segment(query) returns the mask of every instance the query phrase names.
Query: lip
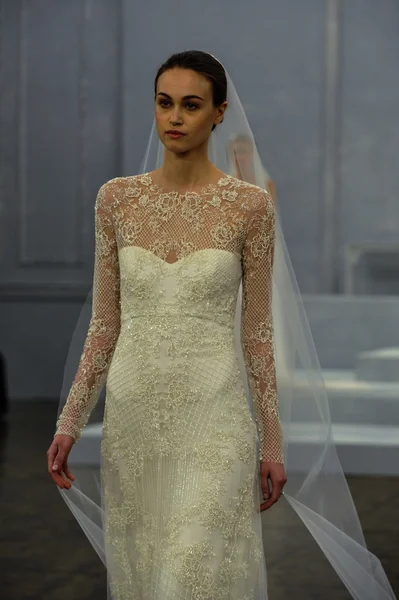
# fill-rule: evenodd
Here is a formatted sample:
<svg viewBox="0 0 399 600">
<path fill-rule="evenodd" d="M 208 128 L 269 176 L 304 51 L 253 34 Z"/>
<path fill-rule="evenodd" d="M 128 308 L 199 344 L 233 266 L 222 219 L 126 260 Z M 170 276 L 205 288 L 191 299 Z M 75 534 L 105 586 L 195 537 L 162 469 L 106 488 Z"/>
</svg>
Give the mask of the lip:
<svg viewBox="0 0 399 600">
<path fill-rule="evenodd" d="M 171 137 L 175 138 L 182 137 L 186 135 L 181 132 L 174 130 L 169 130 L 165 133 Z"/>
</svg>

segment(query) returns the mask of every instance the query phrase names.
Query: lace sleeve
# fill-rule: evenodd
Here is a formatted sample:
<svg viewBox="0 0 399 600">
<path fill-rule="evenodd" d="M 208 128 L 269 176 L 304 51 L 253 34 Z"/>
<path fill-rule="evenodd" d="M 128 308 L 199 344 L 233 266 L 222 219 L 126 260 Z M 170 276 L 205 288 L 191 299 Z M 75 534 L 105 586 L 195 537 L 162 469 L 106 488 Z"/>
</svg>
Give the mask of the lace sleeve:
<svg viewBox="0 0 399 600">
<path fill-rule="evenodd" d="M 117 244 L 114 229 L 110 204 L 111 195 L 108 184 L 104 184 L 99 190 L 95 205 L 95 255 L 93 285 L 92 310 L 91 318 L 78 369 L 65 405 L 57 422 L 55 435 L 60 434 L 67 434 L 72 436 L 76 442 L 81 436 L 82 431 L 88 420 L 91 413 L 95 406 L 103 386 L 105 382 L 120 328 L 119 266 Z"/>
<path fill-rule="evenodd" d="M 241 324 L 241 336 L 243 352 L 254 409 L 260 443 L 260 460 L 284 463 L 282 432 L 279 414 L 272 318 L 272 276 L 275 235 L 275 213 L 273 201 L 269 193 L 262 189 L 256 196 L 249 211 L 246 235 L 243 251 L 243 290 Z"/>
</svg>

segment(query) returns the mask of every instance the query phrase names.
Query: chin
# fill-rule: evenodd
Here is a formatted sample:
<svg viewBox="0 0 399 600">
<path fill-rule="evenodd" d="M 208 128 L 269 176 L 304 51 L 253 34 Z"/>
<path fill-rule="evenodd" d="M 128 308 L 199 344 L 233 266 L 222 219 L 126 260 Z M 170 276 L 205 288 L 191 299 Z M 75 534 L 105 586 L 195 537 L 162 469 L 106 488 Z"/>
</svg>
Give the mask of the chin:
<svg viewBox="0 0 399 600">
<path fill-rule="evenodd" d="M 185 153 L 191 150 L 192 148 L 185 145 L 184 142 L 182 145 L 182 140 L 167 140 L 164 144 L 165 148 L 176 154 Z"/>
</svg>

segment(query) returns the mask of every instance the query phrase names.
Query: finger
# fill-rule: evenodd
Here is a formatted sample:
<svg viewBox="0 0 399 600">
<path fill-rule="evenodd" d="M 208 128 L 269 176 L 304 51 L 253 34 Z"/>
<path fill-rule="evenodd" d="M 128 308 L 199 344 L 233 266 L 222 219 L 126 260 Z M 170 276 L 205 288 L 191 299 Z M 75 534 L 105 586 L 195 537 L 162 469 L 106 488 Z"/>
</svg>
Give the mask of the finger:
<svg viewBox="0 0 399 600">
<path fill-rule="evenodd" d="M 272 506 L 275 502 L 277 502 L 280 497 L 282 493 L 283 484 L 281 483 L 273 483 L 272 490 L 272 494 L 268 501 L 262 504 L 261 505 L 261 511 L 266 510 Z"/>
<path fill-rule="evenodd" d="M 271 494 L 269 482 L 270 481 L 267 475 L 261 477 L 261 487 L 263 495 L 263 500 L 265 500 L 265 501 L 269 499 Z"/>
<path fill-rule="evenodd" d="M 58 486 L 62 488 L 70 489 L 71 485 L 63 476 L 58 473 L 53 473 L 52 475 L 53 479 Z"/>
<path fill-rule="evenodd" d="M 62 451 L 60 450 L 59 449 L 54 459 L 53 466 L 52 464 L 51 471 L 53 472 L 57 472 L 61 473 L 61 466 L 63 465 L 64 459 L 64 455 Z"/>
<path fill-rule="evenodd" d="M 63 470 L 65 474 L 69 479 L 73 481 L 74 480 L 74 476 L 73 475 L 70 471 L 67 462 L 67 458 L 64 463 Z"/>
<path fill-rule="evenodd" d="M 69 489 L 71 485 L 69 482 L 68 482 L 57 473 L 52 473 L 51 476 L 55 483 L 62 489 Z"/>
<path fill-rule="evenodd" d="M 51 470 L 50 473 L 50 475 L 52 479 L 58 486 L 62 488 L 66 487 L 66 482 L 59 471 L 55 471 Z"/>
<path fill-rule="evenodd" d="M 274 504 L 276 503 L 279 498 L 280 497 L 274 498 L 276 497 L 271 496 L 268 501 L 261 504 L 260 506 L 260 510 L 261 512 L 268 509 Z"/>
<path fill-rule="evenodd" d="M 56 484 L 60 487 L 70 489 L 71 485 L 62 475 L 62 466 L 64 462 L 65 458 L 65 453 L 59 450 L 55 457 L 54 462 L 51 468 L 51 475 Z"/>
<path fill-rule="evenodd" d="M 55 455 L 57 454 L 58 450 L 57 446 L 53 445 L 49 448 L 49 450 L 47 455 L 48 467 L 48 472 L 51 474 L 53 464 Z"/>
</svg>

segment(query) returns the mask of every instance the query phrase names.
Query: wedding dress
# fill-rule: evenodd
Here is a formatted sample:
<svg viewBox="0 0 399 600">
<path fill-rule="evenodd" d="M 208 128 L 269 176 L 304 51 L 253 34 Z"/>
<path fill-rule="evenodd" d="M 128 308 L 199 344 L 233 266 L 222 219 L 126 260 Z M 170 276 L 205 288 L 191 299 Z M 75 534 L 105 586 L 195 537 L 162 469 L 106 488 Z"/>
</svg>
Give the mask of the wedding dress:
<svg viewBox="0 0 399 600">
<path fill-rule="evenodd" d="M 96 255 L 93 317 L 78 372 L 66 406 L 58 422 L 57 432 L 79 438 L 97 396 L 94 389 L 103 383 L 103 375 L 108 371 L 102 445 L 106 551 L 114 599 L 138 598 L 142 600 L 203 598 L 209 600 L 266 598 L 266 579 L 259 507 L 261 502 L 256 445 L 260 438 L 260 458 L 283 463 L 282 437 L 278 411 L 271 321 L 260 322 L 259 315 L 270 315 L 269 298 L 264 292 L 271 280 L 274 221 L 273 201 L 266 191 L 228 175 L 198 193 L 164 193 L 149 174 L 115 179 L 102 186 L 96 202 Z M 253 398 L 258 398 L 255 423 L 247 399 L 234 346 L 234 318 L 240 279 L 243 283 L 242 337 Z"/>
<path fill-rule="evenodd" d="M 105 384 L 106 396 L 101 438 L 101 467 L 78 473 L 70 489 L 59 491 L 107 568 L 111 600 L 266 600 L 268 596 L 260 513 L 262 494 L 258 475 L 259 459 L 284 463 L 288 477 L 283 496 L 306 527 L 354 599 L 361 600 L 392 600 L 396 599 L 379 559 L 367 549 L 362 529 L 334 443 L 329 405 L 318 359 L 275 207 L 265 181 L 265 171 L 241 103 L 228 73 L 228 105 L 223 124 L 212 133 L 208 149 L 211 162 L 225 175 L 199 192 L 182 194 L 160 188 L 151 177 L 152 170 L 162 166 L 164 150 L 154 124 L 139 174 L 114 179 L 101 186 L 95 205 L 96 243 L 93 291 L 90 314 L 84 305 L 67 360 L 56 433 L 70 434 L 78 441 Z M 228 150 L 238 134 L 250 140 L 253 146 L 251 161 L 240 164 L 241 179 L 232 176 Z M 86 335 L 82 355 L 78 338 L 82 330 Z"/>
</svg>

